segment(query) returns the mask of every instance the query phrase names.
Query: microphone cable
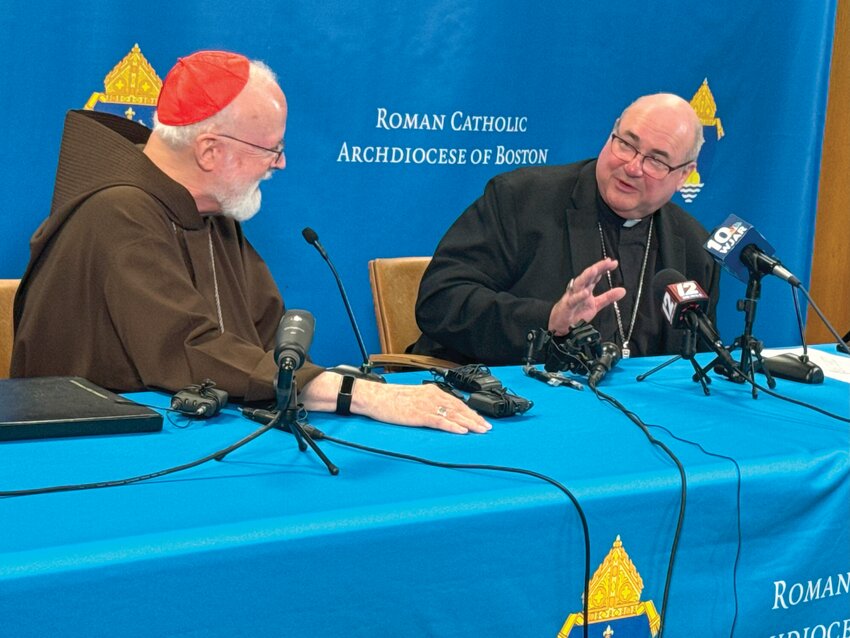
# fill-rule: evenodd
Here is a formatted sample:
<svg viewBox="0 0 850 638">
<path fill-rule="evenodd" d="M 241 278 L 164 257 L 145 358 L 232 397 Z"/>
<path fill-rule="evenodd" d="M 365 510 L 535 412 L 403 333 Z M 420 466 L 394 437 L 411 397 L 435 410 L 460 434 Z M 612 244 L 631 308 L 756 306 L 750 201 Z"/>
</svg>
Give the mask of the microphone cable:
<svg viewBox="0 0 850 638">
<path fill-rule="evenodd" d="M 705 450 L 699 443 L 677 436 L 663 426 L 643 423 L 637 415 L 626 408 L 620 402 L 596 389 L 592 388 L 599 398 L 612 404 L 641 428 L 652 443 L 660 446 L 672 455 L 668 448 L 649 433 L 646 427 L 654 427 L 664 430 L 672 437 L 682 442 L 697 446 L 703 453 L 730 461 L 736 467 L 737 487 L 737 513 L 738 541 L 733 572 L 733 588 L 735 603 L 735 611 L 732 627 L 732 635 L 736 626 L 739 608 L 737 592 L 737 570 L 739 562 L 742 540 L 740 513 L 741 470 L 736 460 L 731 457 Z M 850 419 L 805 402 L 784 396 L 760 384 L 755 380 L 753 370 L 746 376 L 737 364 L 732 370 L 755 388 L 770 396 L 814 411 L 844 423 L 850 423 Z M 682 507 L 674 541 L 674 547 L 671 551 L 670 571 L 672 571 L 675 552 L 675 547 L 678 543 L 685 507 L 686 489 L 684 469 L 675 457 L 671 456 L 679 469 L 683 480 L 682 495 Z M 842 343 L 840 338 L 803 287 L 799 286 L 813 307 L 835 337 Z M 665 587 L 662 610 L 666 609 L 668 582 Z M 659 631 L 658 638 L 662 637 L 664 625 L 664 615 L 662 611 L 662 625 Z"/>
<path fill-rule="evenodd" d="M 733 369 L 743 379 L 756 389 L 761 391 L 770 396 L 814 411 L 844 423 L 850 423 L 850 418 L 842 416 L 812 404 L 785 396 L 760 384 L 755 379 L 752 370 L 749 375 L 745 375 L 739 366 L 736 365 Z"/>
<path fill-rule="evenodd" d="M 850 418 L 842 416 L 806 402 L 788 397 L 763 386 L 756 381 L 754 372 L 751 368 L 749 375 L 745 374 L 740 366 L 736 365 L 731 369 L 735 372 L 744 380 L 756 389 L 761 391 L 770 396 L 814 411 L 828 417 L 844 423 L 850 423 Z"/>
<path fill-rule="evenodd" d="M 236 449 L 240 448 L 276 426 L 281 418 L 279 412 L 272 420 L 236 442 L 222 449 L 190 462 L 146 474 L 120 479 L 87 483 L 52 486 L 19 490 L 0 490 L 0 498 L 7 498 L 23 496 L 104 488 L 128 485 L 190 469 L 199 466 L 212 460 L 219 460 Z"/>
<path fill-rule="evenodd" d="M 837 420 L 844 423 L 850 423 L 850 418 L 846 417 L 840 415 L 806 402 L 782 395 L 768 388 L 764 387 L 756 381 L 751 374 L 750 376 L 741 375 L 743 378 L 755 388 L 775 398 L 812 410 L 830 418 Z"/>
<path fill-rule="evenodd" d="M 317 438 L 351 448 L 396 459 L 410 461 L 430 466 L 447 469 L 461 469 L 489 471 L 511 473 L 530 476 L 550 484 L 565 494 L 574 506 L 580 520 L 584 539 L 584 566 L 582 611 L 583 615 L 583 638 L 589 638 L 589 593 L 590 571 L 590 542 L 589 529 L 586 517 L 578 500 L 568 488 L 556 480 L 546 475 L 528 469 L 488 464 L 475 464 L 442 462 L 407 454 L 364 445 L 337 438 L 318 431 Z"/>
<path fill-rule="evenodd" d="M 584 620 L 583 631 L 584 638 L 588 638 L 589 610 L 590 550 L 589 530 L 586 517 L 577 499 L 569 489 L 551 477 L 526 469 L 484 464 L 468 464 L 446 463 L 358 444 L 326 435 L 321 431 L 303 422 L 302 426 L 313 439 L 321 439 L 360 450 L 393 458 L 412 461 L 436 467 L 452 469 L 465 469 L 506 472 L 530 476 L 551 484 L 564 493 L 574 505 L 580 520 L 584 542 L 583 613 Z M 190 469 L 214 460 L 220 460 L 237 449 L 242 447 L 278 425 L 282 412 L 276 412 L 271 420 L 236 442 L 222 449 L 190 462 L 146 474 L 120 479 L 87 483 L 62 485 L 16 490 L 0 490 L 0 498 L 6 498 L 114 487 L 129 485 Z"/>
<path fill-rule="evenodd" d="M 164 407 L 141 403 L 131 400 L 123 398 L 119 398 L 114 402 L 123 405 L 138 405 L 160 411 L 164 412 L 165 419 L 176 429 L 186 429 L 199 420 L 204 420 L 210 417 L 171 407 Z M 175 413 L 184 417 L 184 422 L 179 423 L 172 418 Z"/>
<path fill-rule="evenodd" d="M 740 559 L 740 555 L 742 544 L 741 513 L 741 491 L 742 485 L 741 469 L 738 463 L 733 457 L 718 453 L 708 451 L 699 443 L 679 436 L 673 433 L 666 427 L 656 424 L 646 424 L 648 427 L 657 428 L 665 432 L 671 437 L 679 441 L 696 447 L 702 451 L 705 455 L 727 460 L 733 464 L 736 472 L 736 517 L 737 539 L 735 559 L 734 563 L 732 576 L 733 580 L 733 595 L 735 608 L 730 633 L 730 638 L 734 635 L 736 625 L 739 611 L 739 604 L 737 586 L 737 571 Z"/>
<path fill-rule="evenodd" d="M 671 454 L 667 447 L 648 433 L 645 428 L 657 428 L 663 431 L 676 440 L 699 448 L 704 454 L 726 460 L 734 465 L 736 472 L 736 514 L 737 536 L 736 555 L 733 568 L 733 593 L 735 606 L 730 637 L 733 635 L 739 611 L 739 604 L 737 590 L 737 570 L 740 558 L 740 552 L 742 543 L 740 498 L 741 492 L 741 470 L 737 461 L 732 457 L 718 453 L 708 451 L 700 444 L 672 433 L 668 428 L 657 424 L 645 424 L 637 415 L 611 396 L 596 390 L 597 397 L 604 401 L 609 402 L 640 427 L 653 444 L 659 444 Z M 686 493 L 685 487 L 683 483 L 681 516 L 677 525 L 676 538 L 680 535 L 683 524 Z M 683 467 L 675 456 L 671 457 L 680 469 L 680 473 L 684 481 Z M 658 634 L 659 638 L 663 632 L 663 612 L 662 615 L 662 626 Z M 671 554 L 671 563 L 670 570 L 672 570 L 674 550 Z M 665 584 L 665 599 L 668 585 Z M 666 601 L 661 605 L 666 609 Z M 678 540 L 674 539 L 677 546 Z"/>
<path fill-rule="evenodd" d="M 683 525 L 687 499 L 687 480 L 684 467 L 678 458 L 667 445 L 655 438 L 649 431 L 647 426 L 635 413 L 628 409 L 616 399 L 595 387 L 590 387 L 601 402 L 608 403 L 620 411 L 642 431 L 652 445 L 662 450 L 674 463 L 680 475 L 681 483 L 679 509 L 676 527 L 673 538 L 663 592 L 660 615 L 661 621 L 657 638 L 662 638 L 666 622 L 665 616 L 677 551 Z"/>
<path fill-rule="evenodd" d="M 656 638 L 662 638 L 665 626 L 665 616 L 677 551 L 683 525 L 687 499 L 687 481 L 684 467 L 676 455 L 662 442 L 652 436 L 647 427 L 638 416 L 613 397 L 598 389 L 598 383 L 589 386 L 600 401 L 608 403 L 617 409 L 638 426 L 652 445 L 659 447 L 674 463 L 679 473 L 681 482 L 679 513 L 677 519 L 677 523 L 673 538 L 663 592 L 660 615 L 662 621 Z M 590 366 L 585 363 L 580 362 L 589 375 Z"/>
<path fill-rule="evenodd" d="M 683 467 L 678 459 L 667 446 L 653 437 L 648 431 L 647 427 L 656 427 L 663 430 L 676 439 L 699 447 L 705 454 L 728 460 L 735 465 L 737 480 L 737 511 L 738 541 L 733 572 L 733 589 L 735 600 L 735 611 L 732 628 L 733 633 L 737 622 L 738 610 L 737 583 L 737 570 L 741 548 L 740 505 L 741 475 L 740 465 L 732 457 L 707 451 L 700 444 L 677 436 L 662 426 L 643 423 L 640 418 L 611 396 L 592 387 L 598 398 L 609 403 L 618 409 L 641 429 L 653 445 L 657 445 L 667 453 L 676 465 L 682 478 L 681 507 L 670 558 L 668 573 L 663 595 L 661 616 L 662 622 L 657 638 L 662 638 L 664 626 L 664 611 L 666 610 L 669 586 L 672 575 L 678 543 L 682 528 L 686 503 L 686 479 Z M 833 413 L 813 405 L 784 396 L 757 383 L 751 374 L 746 376 L 736 365 L 736 371 L 753 386 L 759 390 L 778 399 L 810 409 L 845 423 L 850 423 L 850 419 Z"/>
<path fill-rule="evenodd" d="M 732 366 L 731 371 L 737 374 L 754 388 L 761 391 L 770 396 L 814 411 L 844 423 L 850 423 L 850 418 L 842 416 L 819 407 L 812 404 L 785 396 L 761 385 L 755 379 L 752 368 L 749 375 L 745 374 L 738 364 Z M 832 327 L 827 324 L 829 328 L 838 339 L 839 343 L 843 343 L 837 335 Z M 816 307 L 812 301 L 813 308 Z M 803 290 L 802 285 L 799 289 Z M 673 359 L 668 363 L 672 363 Z"/>
<path fill-rule="evenodd" d="M 807 351 L 807 345 L 805 341 L 803 318 L 797 293 L 797 287 L 791 285 L 791 294 L 794 306 L 798 329 L 803 350 L 803 354 L 805 355 Z"/>
<path fill-rule="evenodd" d="M 806 288 L 801 285 L 796 287 L 802 292 L 809 304 L 813 308 L 820 319 L 831 335 L 835 338 L 839 351 L 850 355 L 850 349 L 827 319 L 824 314 L 811 296 Z"/>
<path fill-rule="evenodd" d="M 813 299 L 805 287 L 800 286 L 792 286 L 792 294 L 796 310 L 802 343 L 805 352 L 805 341 L 802 329 L 802 319 L 795 290 L 799 289 L 833 337 L 836 339 L 836 343 L 840 352 L 850 353 L 847 346 Z M 749 376 L 743 374 L 742 370 L 736 366 L 736 371 L 749 383 L 755 388 L 773 397 L 814 411 L 844 423 L 850 423 L 850 419 L 805 402 L 787 397 L 761 385 L 756 381 L 752 369 Z"/>
<path fill-rule="evenodd" d="M 186 429 L 199 420 L 200 417 L 184 411 L 170 407 L 162 407 L 119 398 L 115 403 L 126 405 L 139 405 L 163 412 L 166 419 L 175 429 Z M 184 422 L 178 423 L 173 417 L 175 413 L 184 417 Z"/>
</svg>

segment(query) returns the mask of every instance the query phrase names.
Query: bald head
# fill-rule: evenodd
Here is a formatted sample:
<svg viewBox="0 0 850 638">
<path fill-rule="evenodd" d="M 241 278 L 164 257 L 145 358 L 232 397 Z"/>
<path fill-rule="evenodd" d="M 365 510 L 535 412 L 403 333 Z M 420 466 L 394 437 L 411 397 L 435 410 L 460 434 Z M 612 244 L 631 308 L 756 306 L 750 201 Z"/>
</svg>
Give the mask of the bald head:
<svg viewBox="0 0 850 638">
<path fill-rule="evenodd" d="M 640 97 L 627 107 L 618 119 L 618 123 L 624 120 L 630 113 L 643 118 L 655 118 L 679 125 L 679 134 L 686 140 L 692 140 L 687 159 L 696 160 L 704 141 L 702 124 L 690 103 L 679 96 L 671 93 L 658 93 Z"/>
<path fill-rule="evenodd" d="M 652 214 L 669 201 L 696 167 L 696 159 L 703 141 L 702 124 L 690 104 L 679 96 L 667 93 L 642 96 L 626 108 L 616 122 L 612 133 L 606 140 L 597 161 L 596 172 L 597 183 L 601 197 L 614 212 L 625 219 L 640 219 Z M 648 175 L 645 167 L 647 158 L 651 161 Z"/>
</svg>

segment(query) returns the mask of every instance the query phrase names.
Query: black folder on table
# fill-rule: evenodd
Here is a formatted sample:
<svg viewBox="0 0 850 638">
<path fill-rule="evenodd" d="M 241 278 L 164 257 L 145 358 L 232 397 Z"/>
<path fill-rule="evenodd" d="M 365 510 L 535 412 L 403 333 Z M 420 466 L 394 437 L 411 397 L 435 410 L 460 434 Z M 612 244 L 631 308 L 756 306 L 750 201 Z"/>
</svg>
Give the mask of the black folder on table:
<svg viewBox="0 0 850 638">
<path fill-rule="evenodd" d="M 102 388 L 85 379 L 78 377 L 37 377 L 0 380 L 0 441 L 148 432 L 161 430 L 163 423 L 162 416 L 157 412 Z"/>
</svg>

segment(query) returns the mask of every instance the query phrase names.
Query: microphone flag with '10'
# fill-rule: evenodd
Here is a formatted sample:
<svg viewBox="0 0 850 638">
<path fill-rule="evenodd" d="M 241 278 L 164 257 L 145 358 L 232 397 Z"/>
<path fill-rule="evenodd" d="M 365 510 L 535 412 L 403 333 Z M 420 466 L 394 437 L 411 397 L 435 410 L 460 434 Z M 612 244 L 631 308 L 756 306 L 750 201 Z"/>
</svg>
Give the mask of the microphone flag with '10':
<svg viewBox="0 0 850 638">
<path fill-rule="evenodd" d="M 287 367 L 293 370 L 299 369 L 306 359 L 308 351 L 312 342 L 315 328 L 315 319 L 310 312 L 303 310 L 289 310 L 284 314 L 277 329 L 275 341 L 274 360 L 279 367 Z"/>
<path fill-rule="evenodd" d="M 773 247 L 752 225 L 732 213 L 724 221 L 722 225 L 714 230 L 704 246 L 705 250 L 731 274 L 746 283 L 753 274 L 761 275 L 769 274 L 779 277 L 794 286 L 800 286 L 801 281 L 789 271 L 774 257 L 775 251 Z"/>
</svg>

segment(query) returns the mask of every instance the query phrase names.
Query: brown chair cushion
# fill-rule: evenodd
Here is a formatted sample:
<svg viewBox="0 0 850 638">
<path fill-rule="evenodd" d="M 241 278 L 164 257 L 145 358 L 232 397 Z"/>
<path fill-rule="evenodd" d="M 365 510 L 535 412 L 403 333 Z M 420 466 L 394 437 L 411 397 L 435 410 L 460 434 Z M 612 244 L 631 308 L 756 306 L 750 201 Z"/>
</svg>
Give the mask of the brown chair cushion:
<svg viewBox="0 0 850 638">
<path fill-rule="evenodd" d="M 406 347 L 416 341 L 421 333 L 415 321 L 415 305 L 422 276 L 431 259 L 427 257 L 404 257 L 400 258 L 375 259 L 369 262 L 370 279 L 382 353 L 404 353 Z"/>
<path fill-rule="evenodd" d="M 13 306 L 15 294 L 20 283 L 19 279 L 0 279 L 0 378 L 8 378 L 10 365 L 13 341 Z"/>
</svg>

